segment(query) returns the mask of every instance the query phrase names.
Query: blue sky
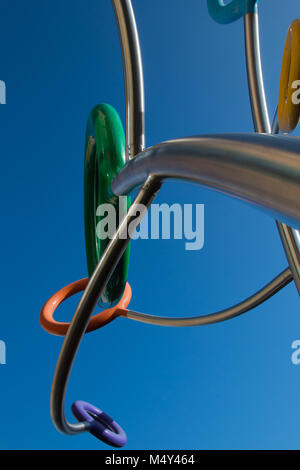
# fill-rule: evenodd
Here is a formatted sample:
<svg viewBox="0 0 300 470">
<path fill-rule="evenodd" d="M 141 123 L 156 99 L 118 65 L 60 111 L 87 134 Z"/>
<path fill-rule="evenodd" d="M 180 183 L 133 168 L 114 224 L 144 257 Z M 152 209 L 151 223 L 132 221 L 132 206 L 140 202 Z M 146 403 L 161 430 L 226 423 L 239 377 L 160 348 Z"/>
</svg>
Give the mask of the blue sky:
<svg viewBox="0 0 300 470">
<path fill-rule="evenodd" d="M 107 102 L 117 108 L 124 123 L 124 93 L 121 53 L 111 2 L 106 0 L 2 1 L 0 37 L 0 77 L 7 85 L 7 105 L 0 105 L 1 205 L 2 312 L 0 319 L 0 337 L 7 345 L 7 365 L 0 365 L 0 449 L 103 449 L 108 448 L 89 434 L 72 437 L 62 435 L 52 426 L 49 410 L 50 387 L 62 339 L 48 335 L 39 326 L 39 311 L 46 299 L 62 286 L 87 275 L 85 255 L 83 216 L 83 162 L 85 127 L 89 111 L 98 103 Z M 300 337 L 299 298 L 295 287 L 290 285 L 265 304 L 239 318 L 222 324 L 188 329 L 161 328 L 119 319 L 101 330 L 87 335 L 83 340 L 73 371 L 67 396 L 68 414 L 72 402 L 78 399 L 89 401 L 115 418 L 126 430 L 128 437 L 127 449 L 247 449 L 300 448 L 298 433 L 300 368 L 291 363 L 291 343 Z M 146 146 L 168 139 L 197 134 L 225 132 L 253 132 L 248 98 L 243 43 L 243 21 L 221 27 L 212 21 L 203 0 L 133 0 L 143 54 L 146 97 Z M 287 264 L 274 222 L 270 217 L 247 205 L 195 185 L 168 181 L 160 192 L 156 203 L 205 203 L 205 244 L 201 251 L 185 251 L 184 240 L 138 240 L 132 243 L 129 278 L 133 291 L 132 308 L 149 313 L 174 316 L 207 313 L 229 306 L 248 296 L 278 274 Z M 299 14 L 299 1 L 264 0 L 260 6 L 262 57 L 268 103 L 272 114 L 276 106 L 283 48 L 288 26 Z M 75 296 L 59 309 L 56 318 L 70 321 L 79 298 Z"/>
</svg>

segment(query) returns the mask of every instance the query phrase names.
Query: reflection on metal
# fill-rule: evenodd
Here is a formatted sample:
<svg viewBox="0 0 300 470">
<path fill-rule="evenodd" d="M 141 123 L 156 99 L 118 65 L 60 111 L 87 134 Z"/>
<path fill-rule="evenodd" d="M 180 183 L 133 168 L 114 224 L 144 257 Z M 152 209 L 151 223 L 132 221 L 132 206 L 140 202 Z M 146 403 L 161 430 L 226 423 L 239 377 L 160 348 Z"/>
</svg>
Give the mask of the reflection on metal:
<svg viewBox="0 0 300 470">
<path fill-rule="evenodd" d="M 300 227 L 300 139 L 262 134 L 219 134 L 178 139 L 162 143 L 147 149 L 139 155 L 132 161 L 128 162 L 115 178 L 112 183 L 112 190 L 117 195 L 126 194 L 139 185 L 143 183 L 150 174 L 162 179 L 171 178 L 183 179 L 193 181 L 252 203 L 271 212 L 272 216 L 277 215 L 281 221 L 292 222 L 296 227 Z"/>
<path fill-rule="evenodd" d="M 289 217 L 292 216 L 300 226 L 300 184 L 299 151 L 300 143 L 298 139 L 254 134 L 250 136 L 246 134 L 230 136 L 207 136 L 183 139 L 167 142 L 146 150 L 140 155 L 129 162 L 113 181 L 113 189 L 116 194 L 126 193 L 147 179 L 103 255 L 90 280 L 80 301 L 62 347 L 54 377 L 51 396 L 51 412 L 53 421 L 59 430 L 68 434 L 74 434 L 89 430 L 89 423 L 69 423 L 66 419 L 64 411 L 64 401 L 69 376 L 80 343 L 97 302 L 111 275 L 130 240 L 128 232 L 128 228 L 137 217 L 136 212 L 137 205 L 142 204 L 149 208 L 160 187 L 161 180 L 167 177 L 178 177 L 201 183 L 255 203 L 274 211 L 280 212 L 287 208 Z M 241 315 L 268 299 L 291 281 L 292 276 L 288 268 L 257 293 L 235 306 L 213 314 L 189 318 L 165 318 L 129 311 L 126 316 L 131 319 L 147 323 L 168 326 L 191 326 L 215 323 Z M 291 192 L 297 189 L 297 196 L 290 212 L 289 202 L 280 196 L 280 187 L 288 197 L 289 201 L 293 199 Z"/>
<path fill-rule="evenodd" d="M 285 224 L 277 222 L 277 224 L 280 236 L 283 243 L 284 248 L 286 256 L 289 262 L 291 271 L 296 285 L 299 293 L 300 286 L 299 282 L 300 278 L 300 256 L 299 231 Z"/>
<path fill-rule="evenodd" d="M 179 318 L 169 318 L 161 316 L 155 316 L 132 311 L 128 311 L 126 315 L 127 318 L 138 321 L 155 325 L 174 327 L 178 327 L 201 326 L 220 322 L 235 318 L 236 317 L 253 309 L 271 297 L 284 287 L 290 283 L 293 279 L 292 275 L 289 269 L 286 269 L 272 281 L 253 295 L 247 299 L 234 306 L 212 314 Z"/>
<path fill-rule="evenodd" d="M 130 0 L 112 0 L 117 21 L 122 51 L 125 85 L 126 107 L 126 157 L 128 161 L 144 149 L 145 145 L 144 102 L 144 87 L 142 63 L 139 40 L 133 9 Z"/>
<path fill-rule="evenodd" d="M 262 72 L 260 48 L 259 34 L 258 15 L 257 13 L 248 13 L 244 18 L 245 46 L 246 60 L 248 80 L 249 92 L 253 119 L 256 132 L 265 133 L 271 133 L 271 129 L 269 119 L 266 101 Z"/>
<path fill-rule="evenodd" d="M 127 215 L 121 223 L 114 237 L 110 242 L 92 276 L 82 296 L 65 339 L 60 353 L 55 372 L 52 386 L 50 407 L 52 419 L 57 429 L 68 434 L 75 434 L 89 430 L 89 423 L 80 423 L 72 424 L 67 421 L 64 411 L 64 402 L 66 389 L 73 362 L 92 313 L 104 288 L 129 242 L 131 238 L 123 236 L 127 233 L 128 226 L 137 219 L 136 206 L 141 204 L 148 208 L 155 197 L 160 186 L 160 182 L 153 178 L 149 178 L 139 192 L 134 202 L 129 209 Z"/>
<path fill-rule="evenodd" d="M 278 106 L 275 111 L 272 123 L 271 133 L 274 134 L 279 134 L 279 130 L 278 117 Z"/>
<path fill-rule="evenodd" d="M 262 133 L 279 133 L 278 118 L 278 109 L 276 110 L 271 129 L 268 110 L 266 102 L 261 62 L 259 34 L 258 13 L 249 13 L 244 16 L 245 46 L 249 94 L 255 131 Z M 300 252 L 297 246 L 296 239 L 299 235 L 298 232 L 278 222 L 277 226 L 282 243 L 292 272 L 297 289 L 300 295 Z"/>
</svg>

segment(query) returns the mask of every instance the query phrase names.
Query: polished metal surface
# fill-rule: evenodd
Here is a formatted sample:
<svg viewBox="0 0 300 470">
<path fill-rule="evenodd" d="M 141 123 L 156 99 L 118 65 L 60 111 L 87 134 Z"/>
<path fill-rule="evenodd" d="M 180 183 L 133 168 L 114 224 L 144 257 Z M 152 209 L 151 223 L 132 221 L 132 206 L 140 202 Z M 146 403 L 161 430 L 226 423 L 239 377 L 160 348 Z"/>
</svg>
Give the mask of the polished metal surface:
<svg viewBox="0 0 300 470">
<path fill-rule="evenodd" d="M 265 94 L 261 62 L 259 32 L 258 17 L 258 13 L 248 13 L 244 18 L 244 27 L 245 47 L 246 61 L 248 81 L 250 101 L 255 131 L 261 133 L 271 133 L 271 129 L 268 112 Z"/>
<path fill-rule="evenodd" d="M 156 195 L 160 187 L 160 181 L 151 175 L 139 192 L 127 215 L 123 220 L 113 238 L 105 251 L 82 296 L 64 341 L 57 364 L 52 386 L 51 397 L 51 414 L 53 422 L 58 430 L 67 434 L 76 434 L 89 430 L 90 424 L 86 422 L 80 423 L 69 423 L 66 418 L 64 408 L 66 390 L 72 367 L 75 358 L 81 341 L 91 316 L 99 298 L 115 267 L 123 253 L 130 239 L 128 229 L 137 219 L 137 213 L 139 219 L 139 209 L 136 213 L 136 209 L 142 205 L 149 207 Z M 213 314 L 189 318 L 172 318 L 154 317 L 150 315 L 129 311 L 126 316 L 131 319 L 152 324 L 168 326 L 191 326 L 211 324 L 233 318 L 257 306 L 269 298 L 293 280 L 288 268 L 257 293 L 246 300 L 228 309 Z"/>
<path fill-rule="evenodd" d="M 162 179 L 171 178 L 182 179 L 193 181 L 251 203 L 265 209 L 282 221 L 290 223 L 296 228 L 300 227 L 300 138 L 294 138 L 254 133 L 252 134 L 226 134 L 198 136 L 173 140 L 162 143 L 147 149 L 139 155 L 132 161 L 128 162 L 115 178 L 112 183 L 112 190 L 116 195 L 127 194 L 146 180 L 149 175 L 154 175 Z"/>
<path fill-rule="evenodd" d="M 286 269 L 267 285 L 247 299 L 231 307 L 215 313 L 206 315 L 188 317 L 178 318 L 174 318 L 150 315 L 132 311 L 129 310 L 126 315 L 126 318 L 154 325 L 174 327 L 182 327 L 201 326 L 220 322 L 232 319 L 256 307 L 271 297 L 284 287 L 290 283 L 293 279 L 290 269 Z"/>
<path fill-rule="evenodd" d="M 279 134 L 279 130 L 278 115 L 278 107 L 277 107 L 273 117 L 271 132 L 273 134 Z"/>
<path fill-rule="evenodd" d="M 245 48 L 247 71 L 250 101 L 251 105 L 254 127 L 256 132 L 265 133 L 272 133 L 276 134 L 279 132 L 278 119 L 278 114 L 276 109 L 271 129 L 265 93 L 261 61 L 259 33 L 259 27 L 258 12 L 254 13 L 248 13 L 244 18 L 244 26 Z M 300 293 L 300 252 L 297 242 L 299 238 L 299 232 L 284 225 L 279 222 L 276 223 L 286 256 L 290 266 L 299 295 Z"/>
<path fill-rule="evenodd" d="M 170 177 L 181 178 L 195 181 L 259 205 L 272 211 L 284 213 L 300 226 L 300 159 L 299 155 L 300 139 L 258 134 L 246 135 L 224 135 L 195 137 L 166 142 L 146 150 L 134 159 L 129 161 L 113 181 L 113 190 L 118 195 L 128 192 L 146 180 L 133 203 L 103 255 L 82 296 L 63 344 L 57 364 L 52 387 L 51 400 L 51 411 L 52 419 L 57 429 L 68 434 L 76 434 L 89 429 L 89 423 L 70 423 L 65 419 L 64 404 L 66 389 L 72 366 L 79 346 L 93 311 L 102 292 L 130 239 L 128 229 L 140 215 L 135 211 L 142 203 L 146 208 L 151 204 L 164 178 Z M 260 304 L 290 282 L 292 278 L 289 268 L 282 273 L 258 293 L 233 307 L 214 314 L 191 318 L 162 318 L 131 311 L 127 313 L 128 318 L 153 324 L 169 326 L 189 326 L 209 324 L 232 318 L 243 313 Z"/>
<path fill-rule="evenodd" d="M 300 293 L 300 285 L 298 281 L 300 278 L 300 232 L 294 228 L 288 226 L 277 221 L 277 227 L 282 241 L 286 256 L 289 262 L 294 281 L 299 293 Z M 279 134 L 278 115 L 278 110 L 277 108 L 273 118 L 272 129 L 272 134 Z"/>
<path fill-rule="evenodd" d="M 130 240 L 129 236 L 127 236 L 128 228 L 139 216 L 139 211 L 136 211 L 140 204 L 149 207 L 157 193 L 161 183 L 153 178 L 149 178 L 142 187 L 130 208 L 126 216 L 121 223 L 114 237 L 103 254 L 81 298 L 66 336 L 58 359 L 53 381 L 51 393 L 51 401 L 50 405 L 52 420 L 58 430 L 67 434 L 75 434 L 83 432 L 89 429 L 89 423 L 69 423 L 66 418 L 64 408 L 65 394 L 69 377 L 76 354 L 92 313 L 105 286 Z"/>
<path fill-rule="evenodd" d="M 144 85 L 142 63 L 139 39 L 135 19 L 133 8 L 130 0 L 112 0 L 119 31 L 123 60 L 123 65 L 125 85 L 126 113 L 126 159 L 129 160 L 145 148 L 144 99 Z"/>
<path fill-rule="evenodd" d="M 299 283 L 295 281 L 300 280 L 300 242 L 299 231 L 283 223 L 280 223 L 277 221 L 278 230 L 282 241 L 287 259 L 290 261 L 290 268 L 296 285 L 298 289 L 298 293 L 300 293 L 299 288 Z"/>
</svg>

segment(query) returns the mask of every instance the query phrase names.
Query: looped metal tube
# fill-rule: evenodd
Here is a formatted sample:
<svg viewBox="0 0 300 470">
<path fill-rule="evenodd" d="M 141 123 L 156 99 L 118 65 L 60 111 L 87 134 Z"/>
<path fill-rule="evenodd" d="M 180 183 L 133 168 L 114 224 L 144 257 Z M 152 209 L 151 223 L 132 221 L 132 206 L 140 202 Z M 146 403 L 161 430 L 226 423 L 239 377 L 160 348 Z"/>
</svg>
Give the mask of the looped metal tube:
<svg viewBox="0 0 300 470">
<path fill-rule="evenodd" d="M 89 431 L 91 426 L 89 422 L 74 423 L 69 423 L 66 418 L 64 410 L 65 392 L 74 360 L 82 338 L 87 328 L 91 316 L 97 304 L 99 298 L 104 289 L 120 258 L 124 252 L 130 240 L 128 233 L 128 228 L 138 217 L 139 212 L 135 209 L 141 204 L 148 208 L 160 187 L 160 181 L 154 178 L 150 177 L 142 187 L 130 208 L 126 216 L 121 223 L 114 237 L 110 242 L 103 254 L 82 296 L 75 313 L 74 317 L 66 335 L 58 360 L 53 380 L 50 405 L 52 419 L 54 424 L 59 431 L 68 434 L 77 434 L 85 431 Z"/>
<path fill-rule="evenodd" d="M 117 195 L 127 192 L 141 182 L 145 176 L 149 175 L 99 262 L 82 296 L 67 334 L 58 360 L 52 387 L 51 400 L 51 413 L 54 424 L 61 431 L 68 434 L 76 434 L 90 429 L 90 423 L 71 424 L 66 419 L 64 411 L 65 392 L 73 363 L 82 338 L 99 297 L 130 240 L 128 229 L 137 219 L 137 204 L 142 204 L 148 209 L 160 187 L 162 178 L 170 176 L 183 178 L 199 182 L 260 205 L 279 212 L 288 207 L 294 195 L 295 201 L 287 216 L 293 215 L 300 226 L 300 196 L 299 139 L 254 135 L 249 136 L 221 136 L 184 139 L 164 143 L 145 151 L 135 159 L 127 163 L 113 182 L 113 189 Z M 173 326 L 190 326 L 213 323 L 237 316 L 260 304 L 291 281 L 290 270 L 285 270 L 263 289 L 240 304 L 215 314 L 192 318 L 165 319 L 135 312 L 128 312 L 128 318 L 144 322 Z"/>
<path fill-rule="evenodd" d="M 234 318 L 255 308 L 274 295 L 293 280 L 293 277 L 289 268 L 287 268 L 273 280 L 249 298 L 231 307 L 212 314 L 180 318 L 170 318 L 145 314 L 128 310 L 126 313 L 126 318 L 154 325 L 174 327 L 186 327 L 207 325 L 225 321 Z"/>
</svg>

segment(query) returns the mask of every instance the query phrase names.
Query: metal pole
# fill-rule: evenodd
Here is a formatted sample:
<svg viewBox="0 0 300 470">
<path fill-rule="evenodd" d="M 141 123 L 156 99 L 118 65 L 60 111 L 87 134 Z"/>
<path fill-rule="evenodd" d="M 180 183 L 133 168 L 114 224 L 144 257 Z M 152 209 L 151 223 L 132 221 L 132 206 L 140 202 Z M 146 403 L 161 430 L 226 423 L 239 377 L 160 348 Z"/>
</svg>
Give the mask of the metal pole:
<svg viewBox="0 0 300 470">
<path fill-rule="evenodd" d="M 245 44 L 245 48 L 247 69 L 249 92 L 253 119 L 255 131 L 261 133 L 272 133 L 266 101 L 261 62 L 258 17 L 258 12 L 246 14 L 244 18 Z M 300 254 L 298 241 L 299 239 L 299 232 L 277 221 L 276 223 L 280 236 L 293 276 L 299 295 L 300 293 Z M 272 128 L 276 132 L 278 126 L 273 122 Z"/>
<path fill-rule="evenodd" d="M 145 148 L 144 86 L 142 62 L 138 33 L 133 8 L 130 0 L 112 0 L 118 27 L 123 59 L 123 64 L 125 87 L 126 111 L 126 159 L 129 160 Z"/>
</svg>

